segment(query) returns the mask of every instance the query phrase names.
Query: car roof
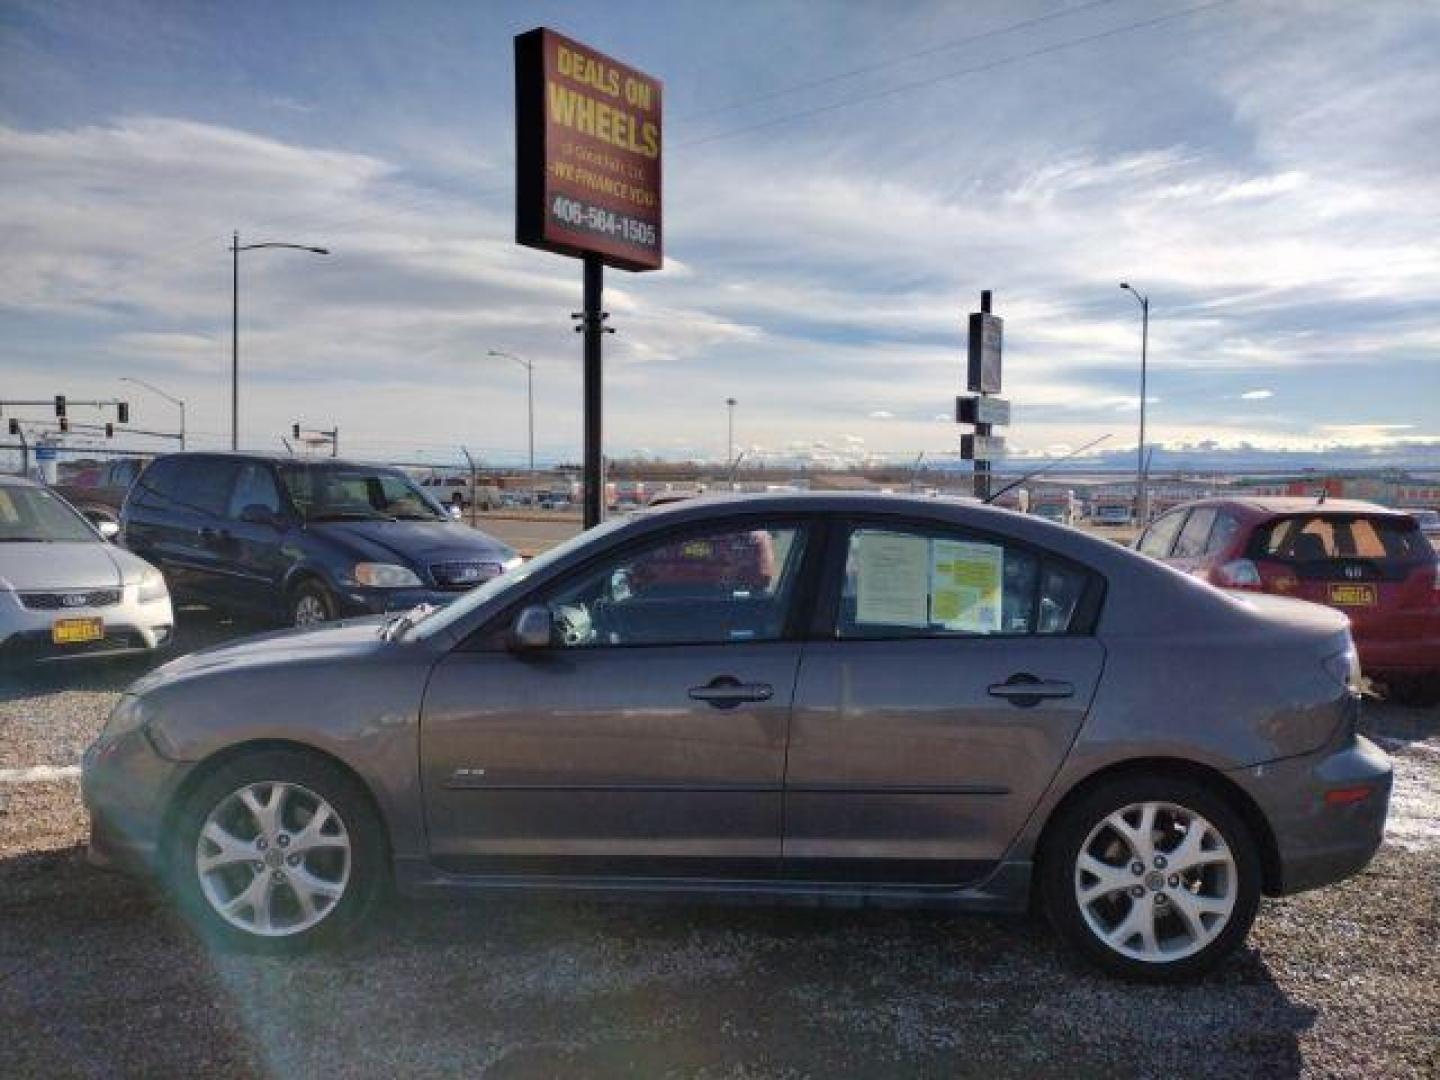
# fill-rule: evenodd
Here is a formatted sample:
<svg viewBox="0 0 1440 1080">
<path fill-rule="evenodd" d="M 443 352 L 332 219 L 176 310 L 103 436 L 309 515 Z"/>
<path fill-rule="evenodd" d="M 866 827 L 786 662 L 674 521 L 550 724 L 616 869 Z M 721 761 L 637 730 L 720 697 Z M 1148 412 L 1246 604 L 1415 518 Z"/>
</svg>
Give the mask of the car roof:
<svg viewBox="0 0 1440 1080">
<path fill-rule="evenodd" d="M 155 461 L 180 459 L 185 460 L 216 459 L 238 462 L 258 462 L 271 464 L 307 467 L 334 466 L 379 469 L 391 471 L 404 471 L 395 466 L 328 457 L 320 458 L 288 455 L 244 453 L 207 450 L 180 452 L 156 456 Z"/>
<path fill-rule="evenodd" d="M 1323 514 L 1327 513 L 1405 516 L 1404 512 L 1363 500 L 1326 498 L 1322 501 L 1315 497 L 1283 496 L 1229 496 L 1195 500 L 1175 506 L 1173 510 L 1186 510 L 1199 507 L 1232 508 L 1247 511 L 1254 515 Z"/>
</svg>

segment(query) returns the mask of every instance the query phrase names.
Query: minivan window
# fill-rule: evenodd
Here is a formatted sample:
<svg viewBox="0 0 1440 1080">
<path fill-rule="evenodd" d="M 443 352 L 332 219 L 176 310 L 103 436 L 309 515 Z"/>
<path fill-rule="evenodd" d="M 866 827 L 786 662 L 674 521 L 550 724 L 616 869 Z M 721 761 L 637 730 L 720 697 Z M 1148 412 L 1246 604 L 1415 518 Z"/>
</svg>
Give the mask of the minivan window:
<svg viewBox="0 0 1440 1080">
<path fill-rule="evenodd" d="M 139 504 L 151 507 L 161 506 L 167 501 L 172 501 L 178 497 L 178 484 L 181 462 L 179 458 L 164 458 L 154 462 L 144 472 L 137 483 L 133 497 Z"/>
<path fill-rule="evenodd" d="M 420 520 L 448 520 L 447 516 L 427 493 L 402 473 L 392 470 L 353 465 L 296 464 L 280 465 L 280 475 L 292 501 L 308 521 L 387 519 Z"/>
<path fill-rule="evenodd" d="M 1206 550 L 1209 534 L 1217 513 L 1213 508 L 1201 507 L 1192 511 L 1176 542 L 1173 554 L 1175 558 L 1197 558 L 1203 555 Z"/>
<path fill-rule="evenodd" d="M 260 506 L 274 514 L 279 514 L 282 505 L 279 491 L 269 466 L 255 461 L 242 467 L 229 503 L 229 517 L 238 519 L 247 507 Z"/>
<path fill-rule="evenodd" d="M 1142 553 L 1158 558 L 1166 557 L 1177 532 L 1185 519 L 1186 511 L 1180 510 L 1164 515 L 1153 523 L 1145 533 L 1138 548 Z"/>
<path fill-rule="evenodd" d="M 1230 544 L 1241 527 L 1240 521 L 1231 514 L 1220 510 L 1216 515 L 1215 522 L 1205 549 L 1205 554 L 1212 555 L 1223 552 Z"/>
<path fill-rule="evenodd" d="M 197 458 L 182 461 L 175 499 L 189 508 L 216 516 L 222 516 L 225 512 L 239 466 L 236 462 L 217 458 Z"/>
</svg>

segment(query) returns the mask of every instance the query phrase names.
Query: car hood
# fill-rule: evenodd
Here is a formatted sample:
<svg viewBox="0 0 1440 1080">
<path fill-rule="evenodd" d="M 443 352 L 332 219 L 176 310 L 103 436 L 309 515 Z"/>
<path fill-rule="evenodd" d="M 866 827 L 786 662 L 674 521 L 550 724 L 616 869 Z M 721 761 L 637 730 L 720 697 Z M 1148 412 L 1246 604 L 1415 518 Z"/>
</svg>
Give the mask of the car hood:
<svg viewBox="0 0 1440 1080">
<path fill-rule="evenodd" d="M 127 577 L 136 578 L 145 565 L 141 560 L 106 543 L 97 540 L 0 544 L 0 587 L 21 591 L 64 589 L 113 588 L 120 586 Z"/>
<path fill-rule="evenodd" d="M 515 554 L 512 549 L 487 534 L 453 521 L 347 521 L 310 523 L 305 527 L 309 532 L 352 551 L 357 557 L 377 561 L 393 561 L 424 566 L 435 562 L 488 559 L 503 563 Z"/>
<path fill-rule="evenodd" d="M 129 693 L 144 693 L 165 685 L 203 675 L 222 672 L 240 672 L 286 664 L 362 657 L 374 654 L 390 646 L 378 633 L 386 617 L 375 616 L 326 624 L 312 628 L 278 630 L 200 650 L 173 660 L 146 674 L 130 687 Z"/>
</svg>

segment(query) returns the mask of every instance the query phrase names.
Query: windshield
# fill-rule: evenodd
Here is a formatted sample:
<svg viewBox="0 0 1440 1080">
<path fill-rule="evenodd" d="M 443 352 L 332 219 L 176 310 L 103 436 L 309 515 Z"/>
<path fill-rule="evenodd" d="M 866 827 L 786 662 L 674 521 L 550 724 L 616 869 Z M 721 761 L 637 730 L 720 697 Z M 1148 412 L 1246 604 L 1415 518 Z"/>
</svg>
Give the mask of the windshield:
<svg viewBox="0 0 1440 1080">
<path fill-rule="evenodd" d="M 463 597 L 416 620 L 414 637 L 429 637 L 461 621 L 470 613 L 512 587 L 568 557 L 574 552 L 609 535 L 632 522 L 631 518 L 613 518 L 608 522 L 578 534 L 531 560 L 516 566 L 467 593 Z"/>
<path fill-rule="evenodd" d="M 55 494 L 45 489 L 22 486 L 0 488 L 0 542 L 102 542 L 85 519 Z"/>
<path fill-rule="evenodd" d="M 447 515 L 433 499 L 403 473 L 395 470 L 354 465 L 325 465 L 296 463 L 280 465 L 280 475 L 293 503 L 305 521 L 374 520 L 448 520 Z"/>
</svg>

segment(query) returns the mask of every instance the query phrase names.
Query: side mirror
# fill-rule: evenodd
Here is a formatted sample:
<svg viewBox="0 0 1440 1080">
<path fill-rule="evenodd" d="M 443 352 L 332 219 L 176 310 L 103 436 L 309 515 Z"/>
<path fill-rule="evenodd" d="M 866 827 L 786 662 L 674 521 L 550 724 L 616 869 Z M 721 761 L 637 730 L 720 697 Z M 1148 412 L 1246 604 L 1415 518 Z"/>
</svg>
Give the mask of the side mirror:
<svg viewBox="0 0 1440 1080">
<path fill-rule="evenodd" d="M 278 527 L 281 518 L 273 510 L 262 504 L 248 504 L 241 511 L 239 519 L 243 522 Z"/>
<path fill-rule="evenodd" d="M 536 605 L 524 608 L 517 617 L 512 630 L 512 647 L 518 651 L 531 650 L 547 648 L 552 642 L 553 618 L 548 608 Z"/>
<path fill-rule="evenodd" d="M 119 524 L 112 520 L 106 519 L 102 519 L 94 523 L 103 540 L 112 541 L 119 536 L 121 530 Z"/>
</svg>

